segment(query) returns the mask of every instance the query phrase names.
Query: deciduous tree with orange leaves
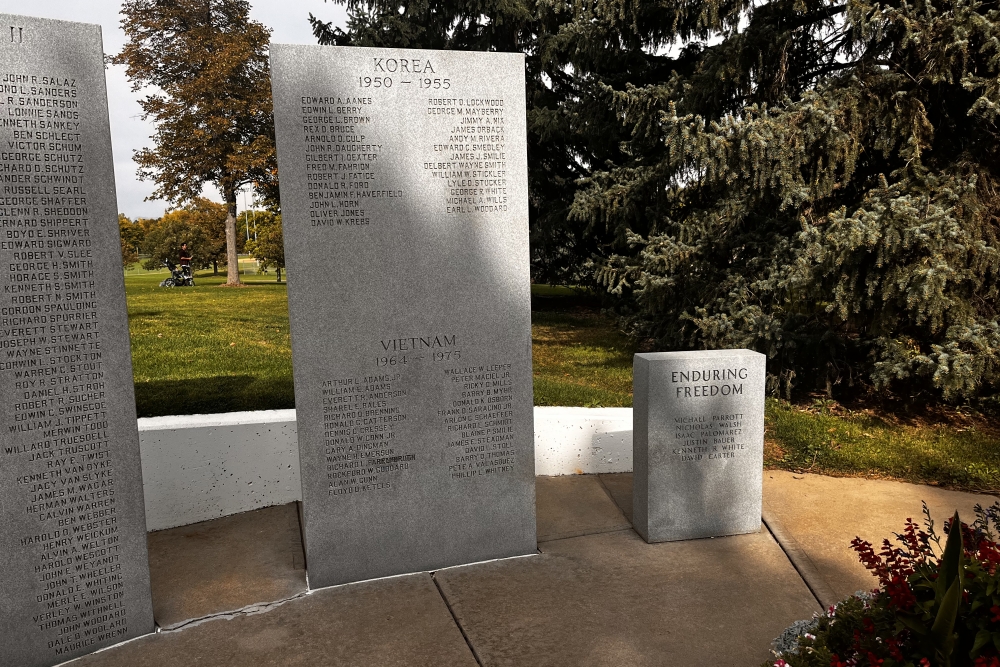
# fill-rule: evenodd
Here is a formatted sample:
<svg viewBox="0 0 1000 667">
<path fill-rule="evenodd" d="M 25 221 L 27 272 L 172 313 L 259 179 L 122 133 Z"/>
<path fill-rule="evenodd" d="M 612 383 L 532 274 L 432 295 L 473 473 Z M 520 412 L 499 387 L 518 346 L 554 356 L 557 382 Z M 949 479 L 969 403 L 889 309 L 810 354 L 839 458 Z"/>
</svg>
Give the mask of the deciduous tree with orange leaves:
<svg viewBox="0 0 1000 667">
<path fill-rule="evenodd" d="M 140 101 L 145 117 L 155 122 L 154 146 L 135 152 L 139 177 L 157 183 L 152 196 L 176 204 L 196 199 L 209 182 L 219 188 L 226 206 L 227 285 L 239 285 L 236 222 L 237 192 L 248 184 L 274 188 L 277 177 L 268 57 L 269 29 L 249 18 L 250 4 L 244 0 L 128 0 L 123 4 L 121 25 L 129 40 L 121 52 L 111 58 L 111 62 L 124 65 L 135 90 L 154 89 Z"/>
</svg>

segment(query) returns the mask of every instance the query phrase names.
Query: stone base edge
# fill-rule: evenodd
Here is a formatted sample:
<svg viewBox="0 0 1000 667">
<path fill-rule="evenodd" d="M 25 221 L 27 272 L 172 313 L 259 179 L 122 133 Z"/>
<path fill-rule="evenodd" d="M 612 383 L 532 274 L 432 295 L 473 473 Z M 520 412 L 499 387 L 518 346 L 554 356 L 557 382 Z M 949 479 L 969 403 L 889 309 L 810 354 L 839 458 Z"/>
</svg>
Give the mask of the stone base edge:
<svg viewBox="0 0 1000 667">
<path fill-rule="evenodd" d="M 264 411 L 148 418 L 138 419 L 148 530 L 153 531 L 190 524 L 256 509 L 301 500 L 295 410 Z M 628 472 L 632 470 L 632 408 L 535 407 L 535 475 L 560 475 Z"/>
</svg>

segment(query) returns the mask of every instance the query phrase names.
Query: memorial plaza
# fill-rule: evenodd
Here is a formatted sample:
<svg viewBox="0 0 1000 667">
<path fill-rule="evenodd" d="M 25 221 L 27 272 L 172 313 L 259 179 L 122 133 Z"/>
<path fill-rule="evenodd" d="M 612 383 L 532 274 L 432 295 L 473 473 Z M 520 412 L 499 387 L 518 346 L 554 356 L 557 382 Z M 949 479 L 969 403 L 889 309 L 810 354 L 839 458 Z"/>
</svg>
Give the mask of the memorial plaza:
<svg viewBox="0 0 1000 667">
<path fill-rule="evenodd" d="M 0 667 L 547 666 L 1000 667 L 1000 510 L 995 418 L 1000 414 L 1000 235 L 996 137 L 1000 8 L 944 5 L 950 25 L 917 30 L 931 10 L 771 3 L 589 3 L 453 9 L 349 0 L 342 27 L 307 16 L 316 43 L 281 43 L 242 0 L 125 0 L 110 50 L 102 25 L 0 12 Z M 132 154 L 139 178 L 157 183 L 145 200 L 171 204 L 160 218 L 131 219 L 122 212 L 112 121 L 123 99 L 108 99 L 108 72 L 124 73 L 153 132 Z M 267 288 L 241 280 L 240 254 L 277 277 Z M 570 338 L 589 325 L 613 331 L 616 342 L 590 346 Z M 141 258 L 147 284 L 139 301 L 125 283 Z M 236 394 L 267 385 L 256 406 L 237 408 Z M 554 344 L 573 364 L 539 363 L 549 342 Z M 566 297 L 559 317 L 546 319 L 536 305 Z M 245 201 L 238 223 L 240 194 L 262 207 L 259 233 Z M 221 303 L 242 289 L 269 298 Z M 940 34 L 973 35 L 938 48 Z"/>
<path fill-rule="evenodd" d="M 996 498 L 898 482 L 764 471 L 763 526 L 754 534 L 647 545 L 631 528 L 631 474 L 537 477 L 538 554 L 308 591 L 296 504 L 268 508 L 149 534 L 154 614 L 159 632 L 74 661 L 79 667 L 153 667 L 269 665 L 293 666 L 346 665 L 590 666 L 757 665 L 770 658 L 770 641 L 793 621 L 804 619 L 855 592 L 873 588 L 876 580 L 862 568 L 849 544 L 856 535 L 874 541 L 899 531 L 906 517 L 920 519 L 921 501 L 926 501 L 934 517 L 942 518 L 957 510 L 969 517 L 975 504 L 991 504 Z"/>
</svg>

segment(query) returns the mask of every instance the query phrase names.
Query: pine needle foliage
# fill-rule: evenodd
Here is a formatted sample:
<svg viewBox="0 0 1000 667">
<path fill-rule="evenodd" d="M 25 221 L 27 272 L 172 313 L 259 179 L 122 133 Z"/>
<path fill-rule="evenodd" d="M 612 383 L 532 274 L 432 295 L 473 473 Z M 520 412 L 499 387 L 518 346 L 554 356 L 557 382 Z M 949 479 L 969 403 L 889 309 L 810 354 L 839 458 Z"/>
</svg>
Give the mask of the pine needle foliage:
<svg viewBox="0 0 1000 667">
<path fill-rule="evenodd" d="M 629 324 L 636 334 L 656 339 L 664 349 L 748 347 L 768 354 L 772 390 L 838 390 L 863 387 L 956 400 L 996 392 L 1000 381 L 1000 326 L 998 322 L 998 110 L 1000 106 L 1000 17 L 997 3 L 974 0 L 848 0 L 781 0 L 748 3 L 711 1 L 669 4 L 677 14 L 669 37 L 688 41 L 677 61 L 694 60 L 658 84 L 609 89 L 615 110 L 632 133 L 623 147 L 629 159 L 589 178 L 577 194 L 571 214 L 578 220 L 620 229 L 629 247 L 602 260 L 597 279 L 627 302 Z M 605 10 L 633 29 L 641 25 L 647 3 L 614 1 Z"/>
<path fill-rule="evenodd" d="M 529 156 L 534 276 L 543 279 L 592 278 L 616 297 L 630 333 L 655 340 L 659 349 L 746 347 L 767 353 L 772 391 L 844 393 L 867 389 L 959 401 L 1000 391 L 1000 324 L 998 318 L 1000 47 L 1000 3 L 992 0 L 346 0 L 350 21 L 345 32 L 310 17 L 320 43 L 403 47 L 520 50 L 528 54 Z"/>
</svg>

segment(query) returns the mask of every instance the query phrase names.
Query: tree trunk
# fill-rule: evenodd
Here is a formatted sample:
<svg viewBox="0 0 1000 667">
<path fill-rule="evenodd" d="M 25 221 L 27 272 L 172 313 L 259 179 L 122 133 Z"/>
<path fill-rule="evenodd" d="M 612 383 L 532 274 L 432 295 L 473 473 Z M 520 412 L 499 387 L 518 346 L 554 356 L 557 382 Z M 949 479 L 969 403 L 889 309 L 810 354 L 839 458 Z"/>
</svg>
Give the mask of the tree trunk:
<svg viewBox="0 0 1000 667">
<path fill-rule="evenodd" d="M 240 284 L 237 244 L 236 215 L 236 209 L 237 203 L 235 190 L 229 189 L 225 194 L 227 209 L 227 216 L 225 224 L 226 243 L 227 251 L 227 280 L 226 285 L 235 286 Z"/>
<path fill-rule="evenodd" d="M 213 260 L 213 273 L 214 275 L 218 275 L 218 262 L 217 260 Z"/>
<path fill-rule="evenodd" d="M 281 267 L 276 267 L 277 282 L 281 283 Z"/>
</svg>

